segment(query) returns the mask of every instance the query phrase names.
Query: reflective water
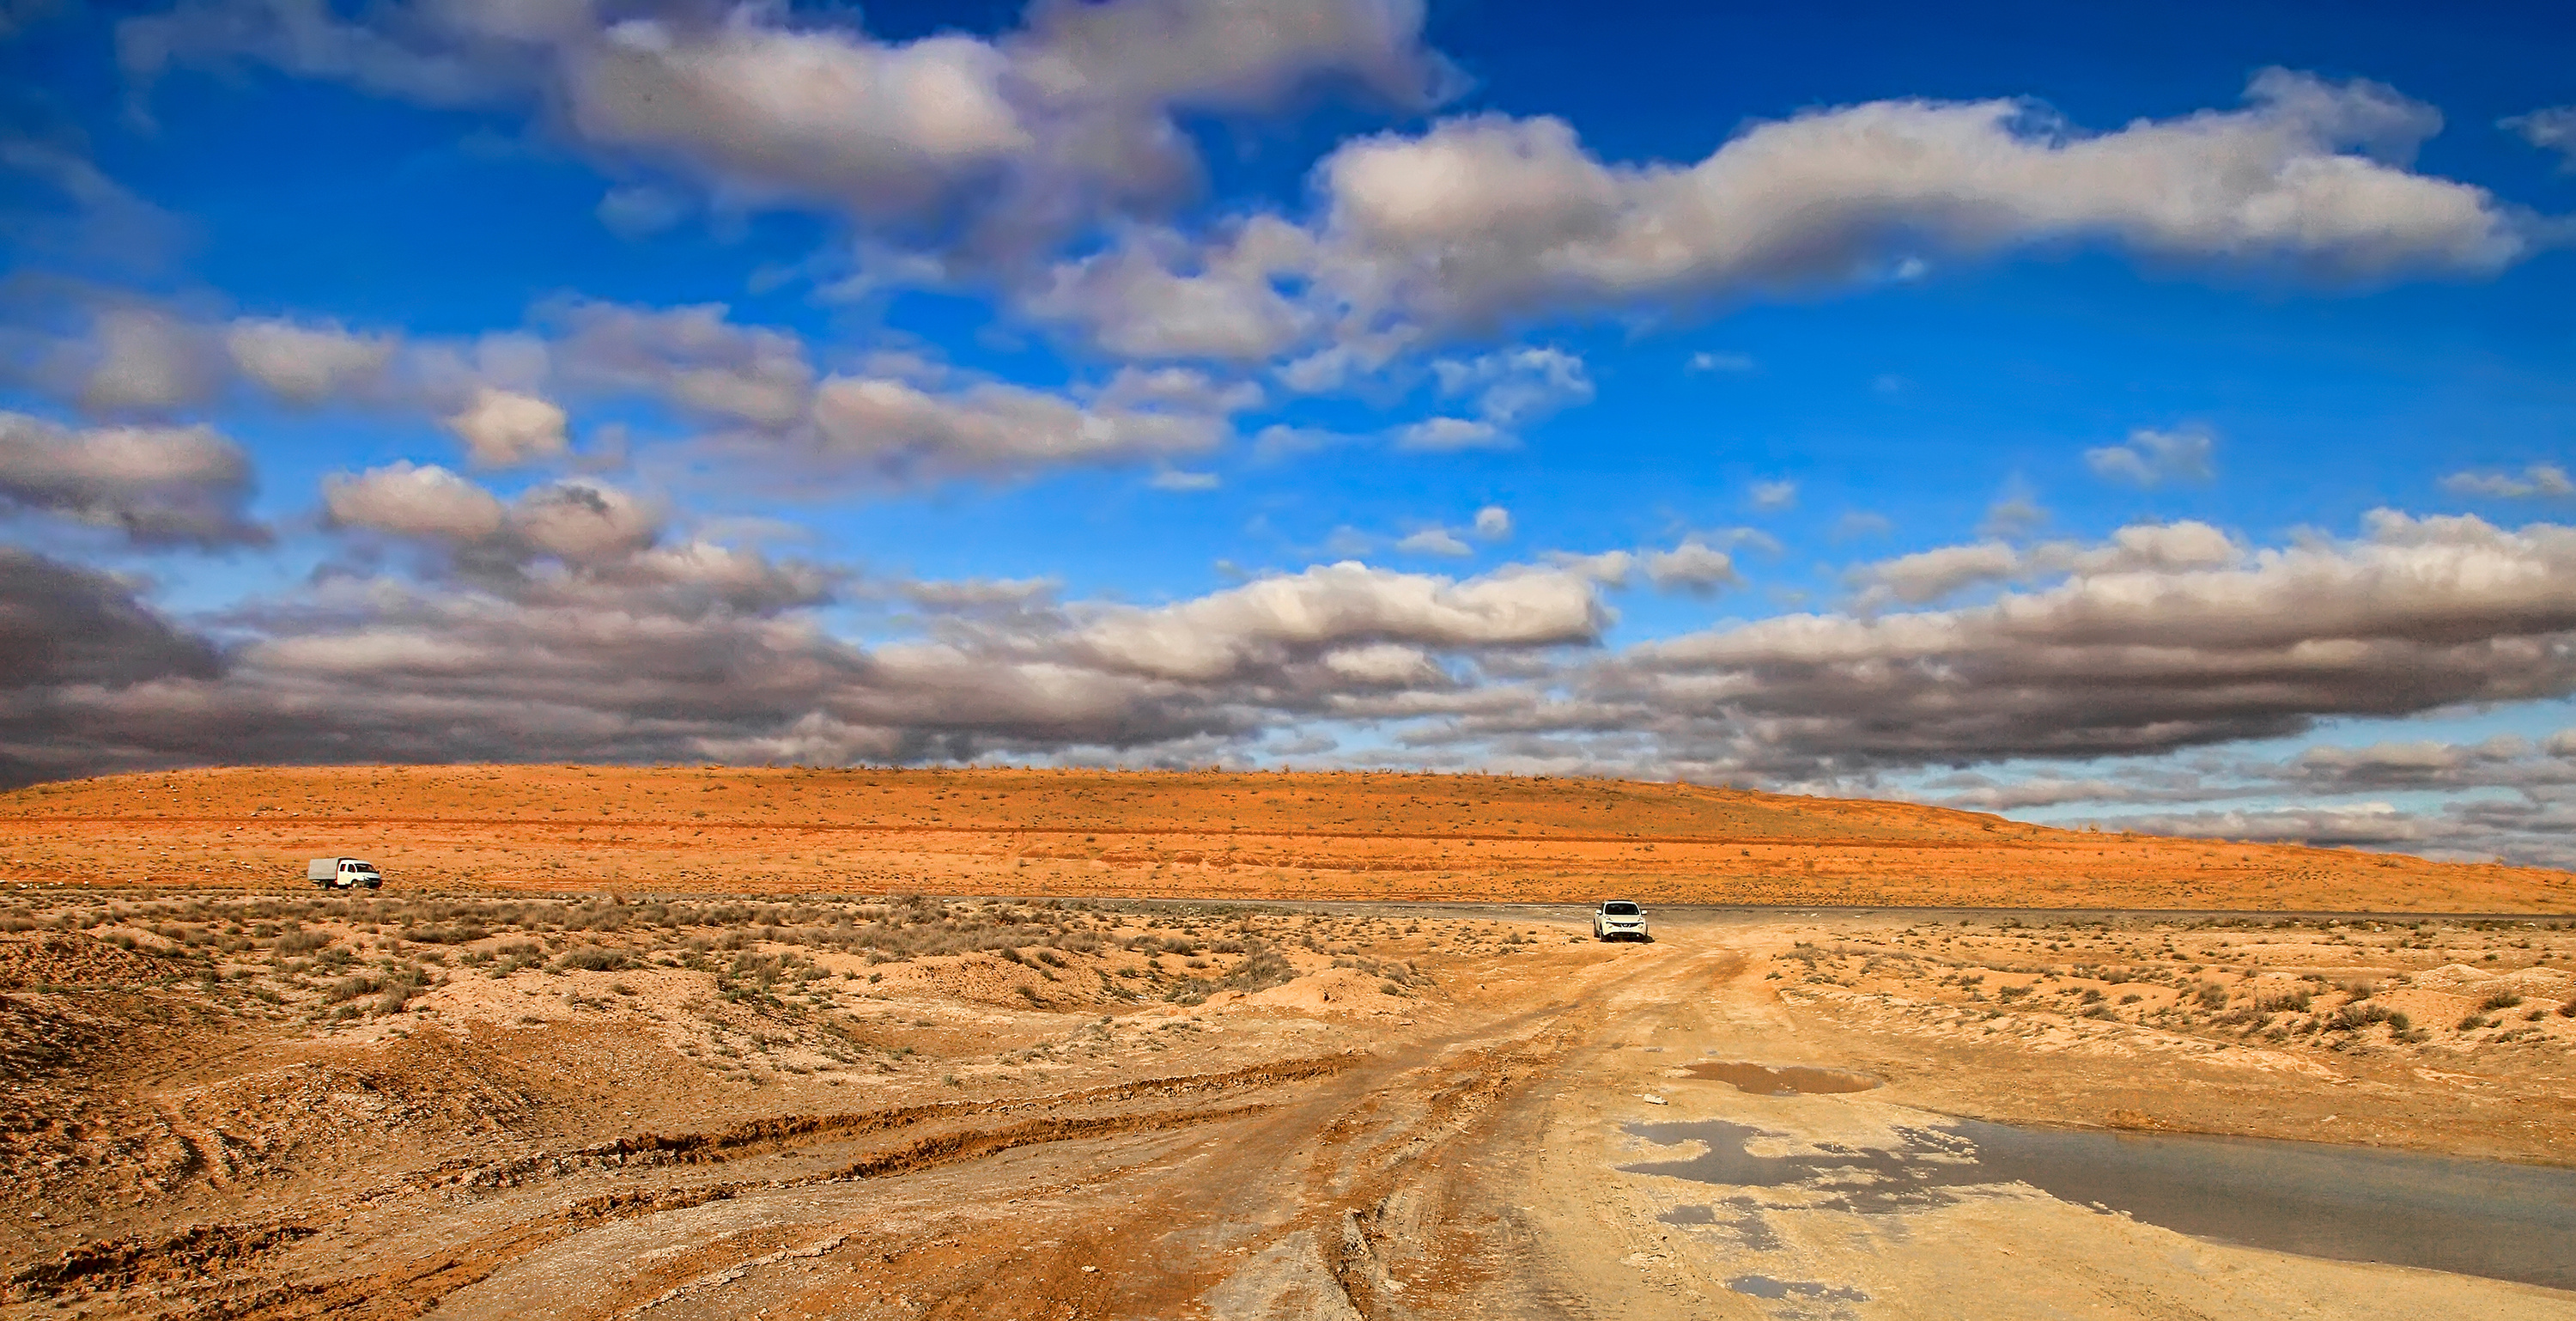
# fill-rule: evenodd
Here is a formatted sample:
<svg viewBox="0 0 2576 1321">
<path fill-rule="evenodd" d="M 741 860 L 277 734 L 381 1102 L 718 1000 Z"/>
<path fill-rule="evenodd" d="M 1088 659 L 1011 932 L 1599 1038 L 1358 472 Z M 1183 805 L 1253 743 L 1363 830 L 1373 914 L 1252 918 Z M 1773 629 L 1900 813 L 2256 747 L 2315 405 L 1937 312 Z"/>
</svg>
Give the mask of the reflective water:
<svg viewBox="0 0 2576 1321">
<path fill-rule="evenodd" d="M 1708 1061 L 1687 1066 L 1687 1072 L 1698 1078 L 1725 1082 L 1743 1092 L 1756 1095 L 1775 1096 L 1848 1093 L 1869 1090 L 1882 1085 L 1880 1080 L 1863 1074 L 1806 1066 L 1768 1066 L 1745 1061 Z"/>
<path fill-rule="evenodd" d="M 1626 1131 L 1658 1145 L 1704 1144 L 1696 1156 L 1622 1166 L 1624 1170 L 1731 1186 L 1802 1191 L 1797 1201 L 1725 1198 L 1741 1232 L 1762 1233 L 1761 1214 L 1818 1208 L 1880 1215 L 1955 1202 L 1980 1185 L 2027 1184 L 2058 1198 L 2204 1238 L 2318 1257 L 2391 1263 L 2576 1290 L 2576 1171 L 2313 1144 L 2236 1138 L 2027 1129 L 1968 1120 L 1945 1120 L 1934 1126 L 1900 1129 L 1893 1149 L 1786 1143 L 1754 1126 L 1723 1121 L 1631 1124 Z M 1726 1224 L 1713 1208 L 1706 1218 L 1674 1223 Z M 1758 1156 L 1747 1143 L 1788 1150 Z"/>
</svg>

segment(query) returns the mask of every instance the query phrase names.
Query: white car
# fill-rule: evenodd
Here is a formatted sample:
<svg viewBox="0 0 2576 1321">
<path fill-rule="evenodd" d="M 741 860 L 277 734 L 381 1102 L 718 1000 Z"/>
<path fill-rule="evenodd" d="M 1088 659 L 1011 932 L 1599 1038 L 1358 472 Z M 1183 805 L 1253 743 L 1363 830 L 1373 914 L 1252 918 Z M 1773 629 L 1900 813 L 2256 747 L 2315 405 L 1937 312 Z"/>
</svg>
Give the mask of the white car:
<svg viewBox="0 0 2576 1321">
<path fill-rule="evenodd" d="M 1651 942 L 1652 938 L 1644 912 L 1636 902 L 1623 900 L 1610 900 L 1600 904 L 1592 917 L 1596 940 L 1629 939 Z"/>
</svg>

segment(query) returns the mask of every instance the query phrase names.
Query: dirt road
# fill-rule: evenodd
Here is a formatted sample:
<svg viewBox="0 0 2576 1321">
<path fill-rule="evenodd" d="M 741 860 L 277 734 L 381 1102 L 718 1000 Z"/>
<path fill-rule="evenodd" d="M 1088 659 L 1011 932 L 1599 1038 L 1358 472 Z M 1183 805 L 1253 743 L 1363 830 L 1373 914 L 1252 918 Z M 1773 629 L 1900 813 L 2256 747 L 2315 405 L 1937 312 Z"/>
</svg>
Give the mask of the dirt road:
<svg viewBox="0 0 2576 1321">
<path fill-rule="evenodd" d="M 1742 1317 L 2387 1316 L 2576 1317 L 2576 1293 L 2489 1279 L 2224 1246 L 1962 1172 L 1938 1127 L 1964 1090 L 2006 1103 L 2025 1091 L 2042 1116 L 2101 1066 L 2072 1054 L 2018 1056 L 2022 1076 L 1963 1081 L 1978 1059 L 1926 1038 L 1878 1036 L 1804 1012 L 1778 992 L 1780 959 L 1801 929 L 1738 919 L 1666 927 L 1658 943 L 1610 950 L 1574 943 L 1450 975 L 1443 1004 L 1357 1025 L 1175 1013 L 1155 1030 L 1202 1041 L 1189 1070 L 833 1113 L 805 1109 L 693 1131 L 670 1125 L 544 1149 L 504 1147 L 376 1168 L 371 1186 L 305 1186 L 232 1204 L 243 1215 L 99 1243 L 18 1273 L 8 1314 L 269 1317 L 1369 1317 Z M 1889 1085 L 1843 1094 L 1760 1096 L 1683 1072 L 1709 1058 L 1864 1069 Z M 1744 1183 L 1693 1179 L 1672 1169 L 1721 1146 L 1796 1175 Z M 609 1104 L 649 1104 L 650 1069 Z M 2277 1080 L 2280 1095 L 2324 1091 L 2314 1077 Z M 1712 1125 L 1697 1142 L 1666 1125 Z"/>
</svg>

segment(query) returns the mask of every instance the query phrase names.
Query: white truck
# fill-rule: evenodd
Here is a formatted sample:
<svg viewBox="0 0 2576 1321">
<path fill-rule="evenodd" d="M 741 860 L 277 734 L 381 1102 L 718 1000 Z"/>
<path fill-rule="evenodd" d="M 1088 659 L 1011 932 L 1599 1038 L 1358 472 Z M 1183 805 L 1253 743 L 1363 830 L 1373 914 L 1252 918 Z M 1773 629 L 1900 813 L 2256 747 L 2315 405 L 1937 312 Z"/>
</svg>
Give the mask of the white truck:
<svg viewBox="0 0 2576 1321">
<path fill-rule="evenodd" d="M 364 860 L 346 857 L 311 858 L 308 864 L 308 879 L 320 888 L 348 890 L 358 888 L 376 889 L 382 886 L 382 878 L 375 864 Z"/>
</svg>

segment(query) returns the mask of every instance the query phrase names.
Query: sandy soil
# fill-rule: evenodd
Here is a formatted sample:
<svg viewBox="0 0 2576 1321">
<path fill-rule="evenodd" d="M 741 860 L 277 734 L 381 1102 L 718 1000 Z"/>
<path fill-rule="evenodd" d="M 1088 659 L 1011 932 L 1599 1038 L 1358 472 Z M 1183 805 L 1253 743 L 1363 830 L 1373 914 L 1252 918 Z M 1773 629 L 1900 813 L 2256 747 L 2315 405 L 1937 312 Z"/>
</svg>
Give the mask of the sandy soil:
<svg viewBox="0 0 2576 1321">
<path fill-rule="evenodd" d="M 2009 914 L 1659 912 L 1655 944 L 1598 946 L 1573 909 L 896 900 L 253 894 L 218 890 L 18 890 L 0 905 L 0 1010 L 7 1042 L 0 1315 L 774 1317 L 2576 1316 L 2576 1294 L 2484 1279 L 2227 1247 L 2000 1184 L 1886 1212 L 1795 1191 L 1756 1194 L 1619 1168 L 1671 1156 L 1632 1125 L 1719 1118 L 1756 1126 L 1786 1150 L 1868 1148 L 1951 1114 L 2044 1125 L 2279 1135 L 2576 1167 L 2576 931 L 2564 920 L 2319 922 L 2272 918 L 2050 920 Z M 1756 1096 L 1687 1071 L 1709 1058 L 1862 1071 L 1887 1085 L 1835 1096 Z"/>
<path fill-rule="evenodd" d="M 2576 874 L 2356 852 L 2050 830 L 1983 815 L 1889 803 L 1797 798 L 1687 785 L 1450 775 L 560 767 L 362 767 L 226 769 L 133 775 L 34 787 L 0 796 L 0 884 L 275 887 L 300 881 L 308 856 L 367 856 L 407 891 L 844 892 L 1274 899 L 1589 901 L 1620 893 L 1655 902 L 2449 913 L 2576 913 Z"/>
</svg>

